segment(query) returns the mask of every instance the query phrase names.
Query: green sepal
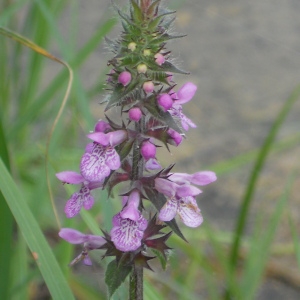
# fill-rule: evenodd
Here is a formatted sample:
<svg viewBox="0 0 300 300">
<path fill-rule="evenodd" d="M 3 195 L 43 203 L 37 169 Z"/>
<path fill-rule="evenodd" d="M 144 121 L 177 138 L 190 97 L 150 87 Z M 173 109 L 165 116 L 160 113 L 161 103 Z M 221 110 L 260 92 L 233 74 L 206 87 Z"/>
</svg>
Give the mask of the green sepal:
<svg viewBox="0 0 300 300">
<path fill-rule="evenodd" d="M 119 105 L 122 105 L 122 102 L 125 101 L 125 97 L 130 97 L 130 96 L 134 91 L 135 90 L 139 83 L 138 81 L 132 81 L 128 86 L 124 87 L 120 84 L 117 85 L 112 93 L 105 98 L 105 101 L 108 101 L 108 103 L 105 109 L 105 112 L 112 107 Z"/>
<path fill-rule="evenodd" d="M 132 269 L 132 267 L 119 264 L 119 266 L 116 261 L 115 259 L 108 264 L 105 275 L 105 282 L 108 288 L 109 296 L 109 300 L 125 280 L 127 276 L 131 273 Z"/>
<path fill-rule="evenodd" d="M 131 0 L 130 3 L 131 1 L 132 8 L 131 12 L 133 20 L 137 22 L 142 22 L 143 20 L 143 14 L 140 7 L 139 7 L 135 1 L 136 0 Z"/>
<path fill-rule="evenodd" d="M 182 70 L 181 70 L 173 65 L 173 64 L 168 61 L 166 61 L 161 65 L 162 69 L 166 72 L 169 72 L 183 74 L 187 75 L 190 73 Z"/>
<path fill-rule="evenodd" d="M 166 33 L 161 36 L 161 37 L 166 40 L 176 39 L 185 37 L 187 36 L 186 34 L 178 35 L 170 35 Z"/>
<path fill-rule="evenodd" d="M 157 0 L 153 2 L 149 7 L 147 11 L 147 16 L 150 17 L 155 16 L 153 15 L 157 14 L 159 3 L 160 5 L 161 0 Z"/>
<path fill-rule="evenodd" d="M 117 42 L 112 40 L 105 36 L 105 41 L 110 50 L 116 53 L 118 52 L 120 46 L 119 45 Z"/>
<path fill-rule="evenodd" d="M 175 21 L 176 17 L 174 17 L 166 21 L 162 24 L 162 27 L 167 30 L 168 28 L 169 30 L 169 28 L 174 21 Z"/>
<path fill-rule="evenodd" d="M 162 22 L 164 16 L 161 15 L 157 17 L 151 21 L 148 25 L 148 28 L 151 32 L 153 30 L 158 26 L 160 22 Z"/>
<path fill-rule="evenodd" d="M 151 250 L 156 256 L 159 260 L 160 263 L 163 270 L 165 271 L 167 266 L 167 260 L 163 254 L 158 250 L 154 249 L 151 249 Z"/>
<path fill-rule="evenodd" d="M 179 133 L 182 133 L 181 129 L 179 127 L 176 123 L 173 118 L 170 114 L 169 112 L 164 112 L 157 106 L 156 102 L 156 98 L 155 96 L 151 96 L 146 99 L 144 103 L 144 106 L 149 112 L 153 117 L 159 120 L 164 124 L 165 124 L 170 128 L 171 128 Z"/>
</svg>

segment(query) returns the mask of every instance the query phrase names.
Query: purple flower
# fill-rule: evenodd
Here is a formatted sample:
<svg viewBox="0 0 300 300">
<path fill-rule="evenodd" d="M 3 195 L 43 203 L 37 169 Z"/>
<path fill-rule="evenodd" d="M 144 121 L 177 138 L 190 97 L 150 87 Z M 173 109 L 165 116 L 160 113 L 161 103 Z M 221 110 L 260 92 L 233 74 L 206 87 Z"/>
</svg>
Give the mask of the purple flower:
<svg viewBox="0 0 300 300">
<path fill-rule="evenodd" d="M 91 182 L 96 182 L 103 181 L 110 174 L 111 170 L 116 170 L 120 167 L 121 163 L 120 158 L 117 152 L 114 148 L 117 145 L 123 142 L 127 137 L 127 132 L 124 130 L 116 130 L 118 131 L 107 132 L 109 133 L 99 132 L 93 132 L 87 136 L 94 141 L 93 145 L 87 147 L 84 155 L 82 156 L 80 166 L 81 173 L 85 179 Z"/>
<path fill-rule="evenodd" d="M 95 182 L 91 183 L 93 182 L 86 181 L 84 177 L 80 174 L 72 171 L 65 171 L 56 174 L 56 177 L 64 183 L 73 184 L 82 184 L 79 191 L 72 194 L 70 198 L 67 202 L 64 209 L 65 213 L 68 218 L 72 218 L 79 213 L 82 207 L 83 207 L 87 210 L 91 209 L 94 203 L 94 199 L 90 192 L 93 188 L 94 189 L 101 187 L 104 181 Z"/>
<path fill-rule="evenodd" d="M 177 93 L 172 93 L 171 96 L 174 101 L 172 106 L 169 110 L 170 114 L 174 117 L 178 117 L 181 122 L 183 129 L 187 131 L 190 125 L 190 127 L 195 128 L 196 126 L 192 121 L 183 114 L 182 109 L 182 104 L 184 104 L 190 101 L 196 93 L 197 87 L 196 85 L 190 82 L 184 84 L 178 91 Z"/>
<path fill-rule="evenodd" d="M 203 221 L 201 213 L 196 201 L 195 196 L 203 192 L 201 190 L 191 185 L 192 184 L 200 185 L 201 186 L 206 185 L 216 180 L 216 176 L 214 172 L 208 171 L 204 171 L 202 172 L 198 172 L 194 174 L 176 173 L 171 174 L 168 179 L 160 178 L 155 178 L 155 187 L 157 191 L 164 194 L 167 198 L 167 202 L 160 211 L 159 215 L 159 219 L 163 221 L 170 221 L 178 214 L 185 225 L 192 227 L 200 226 Z"/>
<path fill-rule="evenodd" d="M 138 190 L 133 190 L 129 196 L 122 211 L 113 217 L 113 227 L 110 233 L 111 235 L 111 239 L 118 250 L 125 252 L 134 251 L 140 247 L 143 236 L 144 231 L 147 227 L 148 223 L 146 219 L 142 215 L 138 208 L 140 201 L 140 196 Z M 125 196 L 122 200 L 126 200 Z"/>
<path fill-rule="evenodd" d="M 59 236 L 68 242 L 72 244 L 82 244 L 83 242 L 84 248 L 84 249 L 79 256 L 76 257 L 69 265 L 73 265 L 79 261 L 83 260 L 85 265 L 90 265 L 92 264 L 87 252 L 96 249 L 98 249 L 106 243 L 106 241 L 103 237 L 94 235 L 87 235 L 80 232 L 74 229 L 70 228 L 62 228 L 59 233 Z"/>
</svg>

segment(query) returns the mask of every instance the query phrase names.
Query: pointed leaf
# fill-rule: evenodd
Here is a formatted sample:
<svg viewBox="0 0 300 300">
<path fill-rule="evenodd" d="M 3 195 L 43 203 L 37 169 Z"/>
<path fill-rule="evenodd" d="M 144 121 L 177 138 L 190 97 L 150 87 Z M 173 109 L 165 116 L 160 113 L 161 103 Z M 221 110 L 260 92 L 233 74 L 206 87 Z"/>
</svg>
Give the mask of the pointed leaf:
<svg viewBox="0 0 300 300">
<path fill-rule="evenodd" d="M 108 264 L 107 269 L 105 275 L 105 282 L 108 288 L 109 294 L 109 299 L 112 297 L 115 292 L 121 285 L 125 280 L 126 278 L 130 273 L 132 269 L 132 267 L 119 265 L 119 267 L 115 259 Z"/>
<path fill-rule="evenodd" d="M 131 0 L 131 4 L 133 9 L 132 15 L 133 19 L 137 22 L 141 22 L 143 19 L 143 14 L 140 8 L 134 0 Z"/>
<path fill-rule="evenodd" d="M 165 61 L 161 66 L 164 71 L 167 72 L 183 74 L 187 75 L 190 73 L 182 70 L 181 70 L 173 65 L 173 64 L 168 61 Z"/>
<path fill-rule="evenodd" d="M 161 121 L 162 121 L 162 123 L 175 130 L 176 132 L 181 133 L 183 132 L 181 130 L 172 117 L 169 112 L 164 112 L 160 109 L 159 108 L 156 103 L 156 98 L 154 97 L 150 97 L 149 99 L 148 97 L 144 103 L 144 105 L 151 114 L 152 116 Z"/>
</svg>

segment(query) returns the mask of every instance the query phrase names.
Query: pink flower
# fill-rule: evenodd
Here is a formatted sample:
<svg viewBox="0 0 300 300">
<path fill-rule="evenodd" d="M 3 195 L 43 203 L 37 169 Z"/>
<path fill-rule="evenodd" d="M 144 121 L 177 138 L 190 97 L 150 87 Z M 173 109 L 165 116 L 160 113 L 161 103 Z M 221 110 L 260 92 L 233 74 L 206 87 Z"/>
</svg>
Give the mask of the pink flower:
<svg viewBox="0 0 300 300">
<path fill-rule="evenodd" d="M 190 101 L 196 93 L 197 87 L 196 85 L 190 82 L 189 82 L 185 84 L 178 90 L 178 92 L 177 93 L 173 93 L 171 96 L 174 101 L 172 106 L 169 110 L 170 114 L 174 117 L 180 118 L 181 124 L 184 130 L 188 130 L 189 126 L 193 128 L 197 127 L 196 126 L 192 121 L 183 114 L 181 105 Z"/>
<path fill-rule="evenodd" d="M 127 137 L 127 131 L 123 130 L 119 130 L 110 132 L 106 133 L 100 132 L 96 132 L 86 135 L 95 142 L 91 145 L 87 146 L 85 154 L 81 158 L 80 168 L 82 176 L 87 180 L 91 182 L 96 182 L 103 181 L 110 174 L 111 170 L 116 170 L 120 167 L 121 163 L 120 158 L 117 152 L 114 148 L 117 145 L 123 142 Z"/>
<path fill-rule="evenodd" d="M 140 196 L 138 190 L 133 190 L 129 196 L 127 201 L 121 212 L 117 214 L 113 217 L 113 227 L 110 233 L 111 235 L 111 239 L 117 249 L 124 252 L 133 251 L 137 250 L 141 245 L 142 240 L 144 231 L 147 227 L 148 223 L 146 219 L 142 215 L 138 209 L 140 201 Z M 124 197 L 125 201 L 127 199 Z"/>
<path fill-rule="evenodd" d="M 95 182 L 91 183 L 93 182 L 86 181 L 84 177 L 80 174 L 72 171 L 65 171 L 56 174 L 56 177 L 64 183 L 73 184 L 82 184 L 80 190 L 77 192 L 73 193 L 69 200 L 67 202 L 64 210 L 67 217 L 71 218 L 77 215 L 80 211 L 83 206 L 87 210 L 91 209 L 94 203 L 94 199 L 90 192 L 93 188 L 94 189 L 101 187 L 104 181 Z"/>
<path fill-rule="evenodd" d="M 79 256 L 76 257 L 69 265 L 73 265 L 79 261 L 83 260 L 85 265 L 91 265 L 92 263 L 88 255 L 88 251 L 95 250 L 93 249 L 98 249 L 106 243 L 106 241 L 103 237 L 94 235 L 86 235 L 74 229 L 70 228 L 62 228 L 59 233 L 59 236 L 68 242 L 72 244 L 84 244 L 84 249 Z"/>
<path fill-rule="evenodd" d="M 206 185 L 216 180 L 216 176 L 214 172 L 208 171 L 201 172 L 198 172 L 194 174 L 176 173 L 170 175 L 168 179 L 160 178 L 155 178 L 155 189 L 167 197 L 167 202 L 160 211 L 159 215 L 159 219 L 163 221 L 170 221 L 178 214 L 185 225 L 192 227 L 198 227 L 203 221 L 201 213 L 196 201 L 195 196 L 203 192 L 201 190 L 191 185 L 191 183 L 199 185 Z"/>
</svg>

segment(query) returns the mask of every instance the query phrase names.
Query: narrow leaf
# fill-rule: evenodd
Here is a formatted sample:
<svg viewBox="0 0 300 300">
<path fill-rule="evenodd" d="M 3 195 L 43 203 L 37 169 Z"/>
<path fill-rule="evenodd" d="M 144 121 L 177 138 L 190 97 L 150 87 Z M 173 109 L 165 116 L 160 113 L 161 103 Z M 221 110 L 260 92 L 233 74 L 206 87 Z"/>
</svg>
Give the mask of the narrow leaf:
<svg viewBox="0 0 300 300">
<path fill-rule="evenodd" d="M 27 244 L 34 257 L 36 258 L 37 265 L 54 300 L 55 299 L 74 299 L 71 291 L 51 249 L 44 236 L 36 220 L 30 210 L 21 193 L 0 158 L 0 188 L 20 229 Z"/>
</svg>

